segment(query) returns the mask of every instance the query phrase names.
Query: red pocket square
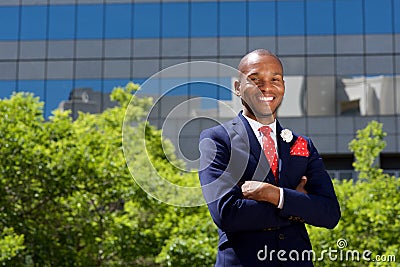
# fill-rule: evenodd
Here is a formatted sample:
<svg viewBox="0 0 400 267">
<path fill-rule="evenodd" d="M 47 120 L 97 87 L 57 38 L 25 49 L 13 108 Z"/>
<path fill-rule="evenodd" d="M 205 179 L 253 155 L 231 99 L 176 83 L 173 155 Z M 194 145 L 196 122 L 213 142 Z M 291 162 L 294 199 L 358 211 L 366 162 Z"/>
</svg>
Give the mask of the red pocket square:
<svg viewBox="0 0 400 267">
<path fill-rule="evenodd" d="M 292 147 L 291 146 L 290 155 L 297 156 L 301 156 L 308 157 L 310 153 L 307 146 L 307 142 L 303 137 L 299 136 Z"/>
</svg>

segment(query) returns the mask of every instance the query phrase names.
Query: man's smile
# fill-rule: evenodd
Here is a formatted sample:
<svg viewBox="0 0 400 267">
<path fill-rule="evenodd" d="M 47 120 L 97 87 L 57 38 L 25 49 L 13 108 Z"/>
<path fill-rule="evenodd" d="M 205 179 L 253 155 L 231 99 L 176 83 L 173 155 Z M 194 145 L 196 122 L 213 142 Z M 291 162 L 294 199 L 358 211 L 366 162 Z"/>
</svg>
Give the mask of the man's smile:
<svg viewBox="0 0 400 267">
<path fill-rule="evenodd" d="M 258 96 L 257 98 L 259 101 L 268 103 L 272 102 L 275 98 L 274 96 L 268 96 L 260 95 L 262 96 Z"/>
</svg>

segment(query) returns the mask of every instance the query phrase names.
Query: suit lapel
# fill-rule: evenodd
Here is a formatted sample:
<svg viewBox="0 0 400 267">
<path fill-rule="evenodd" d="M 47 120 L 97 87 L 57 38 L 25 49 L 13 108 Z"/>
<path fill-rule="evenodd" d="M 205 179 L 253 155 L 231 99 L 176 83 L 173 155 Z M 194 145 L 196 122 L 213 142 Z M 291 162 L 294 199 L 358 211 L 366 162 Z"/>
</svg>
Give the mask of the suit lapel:
<svg viewBox="0 0 400 267">
<path fill-rule="evenodd" d="M 268 175 L 269 182 L 274 181 L 273 176 L 271 171 L 270 173 L 270 168 L 268 162 L 258 141 L 251 127 L 248 122 L 240 112 L 239 116 L 234 119 L 232 123 L 233 123 L 232 129 L 239 135 L 242 140 L 246 145 L 249 152 L 253 155 L 257 162 L 257 166 L 254 174 L 255 180 L 263 181 L 267 175 L 264 175 L 267 173 L 271 175 Z M 272 179 L 270 176 L 272 175 Z"/>
<path fill-rule="evenodd" d="M 290 159 L 290 143 L 285 142 L 281 137 L 280 134 L 283 129 L 278 121 L 277 120 L 276 130 L 276 134 L 279 158 L 279 185 L 282 185 L 286 175 L 285 170 L 287 169 L 286 166 L 287 166 Z"/>
<path fill-rule="evenodd" d="M 263 181 L 267 177 L 268 182 L 274 184 L 275 179 L 269 166 L 268 162 L 256 137 L 248 122 L 240 112 L 238 116 L 232 122 L 232 130 L 240 137 L 242 142 L 244 142 L 247 151 L 254 156 L 254 158 L 257 162 L 257 166 L 254 172 L 254 180 Z M 278 185 L 284 188 L 290 178 L 291 177 L 287 177 L 288 168 L 290 160 L 290 148 L 291 144 L 295 141 L 296 137 L 289 143 L 285 142 L 281 137 L 280 134 L 283 129 L 278 120 L 277 119 L 276 132 L 276 137 L 278 149 L 279 159 L 279 181 Z M 232 144 L 233 147 L 236 144 Z"/>
</svg>

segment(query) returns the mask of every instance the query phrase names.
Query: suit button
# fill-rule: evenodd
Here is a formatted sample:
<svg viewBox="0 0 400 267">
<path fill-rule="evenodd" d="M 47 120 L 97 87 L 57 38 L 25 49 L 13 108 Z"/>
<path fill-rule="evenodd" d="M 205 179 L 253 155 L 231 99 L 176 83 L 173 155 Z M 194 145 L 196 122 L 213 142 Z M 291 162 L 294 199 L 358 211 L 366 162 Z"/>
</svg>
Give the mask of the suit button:
<svg viewBox="0 0 400 267">
<path fill-rule="evenodd" d="M 284 234 L 279 234 L 279 236 L 278 236 L 280 240 L 284 240 L 285 238 Z"/>
</svg>

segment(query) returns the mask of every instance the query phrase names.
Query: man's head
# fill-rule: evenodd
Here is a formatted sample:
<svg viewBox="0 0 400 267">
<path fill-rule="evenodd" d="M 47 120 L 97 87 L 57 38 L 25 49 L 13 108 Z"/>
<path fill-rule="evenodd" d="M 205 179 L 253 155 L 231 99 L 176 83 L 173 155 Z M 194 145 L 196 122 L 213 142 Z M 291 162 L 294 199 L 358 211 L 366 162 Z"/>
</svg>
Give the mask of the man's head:
<svg viewBox="0 0 400 267">
<path fill-rule="evenodd" d="M 271 122 L 275 119 L 277 110 L 281 103 L 285 92 L 285 86 L 283 78 L 283 69 L 282 64 L 277 56 L 266 50 L 262 49 L 258 49 L 249 53 L 243 57 L 238 66 L 239 72 L 239 81 L 235 81 L 235 91 L 238 96 L 240 96 L 242 101 L 244 114 L 249 117 L 263 123 L 267 123 Z"/>
</svg>

